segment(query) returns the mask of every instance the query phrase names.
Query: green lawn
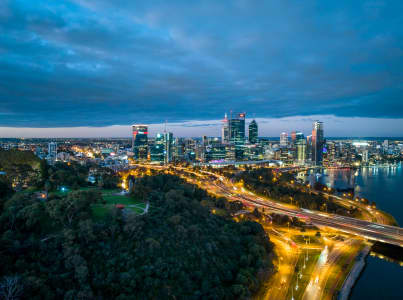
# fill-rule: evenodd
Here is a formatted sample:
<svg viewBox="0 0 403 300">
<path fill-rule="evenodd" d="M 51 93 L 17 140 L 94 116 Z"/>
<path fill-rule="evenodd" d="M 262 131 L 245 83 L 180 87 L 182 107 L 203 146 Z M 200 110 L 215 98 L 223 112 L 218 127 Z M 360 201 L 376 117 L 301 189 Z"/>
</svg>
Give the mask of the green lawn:
<svg viewBox="0 0 403 300">
<path fill-rule="evenodd" d="M 293 235 L 291 239 L 297 243 L 301 244 L 305 244 L 306 243 L 305 240 L 308 240 L 308 235 L 304 235 L 303 234 L 299 235 Z M 317 245 L 322 245 L 322 239 L 321 237 L 317 237 L 314 235 L 309 235 L 310 239 L 309 238 L 310 244 Z"/>
<path fill-rule="evenodd" d="M 94 204 L 92 207 L 94 216 L 97 220 L 105 217 L 110 209 L 114 207 L 114 205 L 119 204 L 124 204 L 126 209 L 137 214 L 142 214 L 146 206 L 144 202 L 139 201 L 127 195 L 120 194 L 121 190 L 119 189 L 102 189 L 101 192 L 103 198 L 106 202 L 106 204 Z M 67 189 L 64 191 L 58 190 L 50 193 L 50 195 L 65 196 L 74 190 Z M 82 187 L 77 191 L 82 191 L 97 190 L 97 187 Z"/>
<path fill-rule="evenodd" d="M 94 216 L 97 218 L 102 218 L 106 216 L 107 212 L 117 204 L 121 204 L 125 205 L 125 209 L 137 214 L 142 214 L 146 206 L 144 202 L 139 201 L 127 195 L 120 194 L 121 190 L 116 189 L 114 190 L 102 190 L 102 194 L 103 198 L 106 202 L 106 204 L 98 204 L 93 206 Z"/>
</svg>

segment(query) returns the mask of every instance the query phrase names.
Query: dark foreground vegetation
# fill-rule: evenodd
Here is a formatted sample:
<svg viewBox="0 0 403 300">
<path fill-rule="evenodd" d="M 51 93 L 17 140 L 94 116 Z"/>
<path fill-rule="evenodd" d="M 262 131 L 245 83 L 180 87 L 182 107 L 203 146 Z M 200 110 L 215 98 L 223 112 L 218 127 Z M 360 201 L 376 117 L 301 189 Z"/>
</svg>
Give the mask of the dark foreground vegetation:
<svg viewBox="0 0 403 300">
<path fill-rule="evenodd" d="M 8 180 L 1 181 L 0 209 L 0 298 L 11 292 L 13 299 L 216 299 L 244 299 L 254 293 L 273 268 L 271 263 L 272 245 L 259 223 L 249 221 L 237 223 L 227 217 L 211 214 L 211 206 L 224 211 L 232 208 L 224 199 L 211 197 L 206 192 L 171 175 L 154 175 L 135 180 L 132 197 L 149 202 L 151 207 L 148 213 L 143 215 L 123 215 L 119 209 L 112 209 L 103 219 L 95 218 L 91 206 L 103 200 L 98 190 L 74 191 L 63 196 L 56 195 L 45 200 L 38 199 L 34 193 L 20 192 L 14 193 Z M 54 183 L 60 178 L 56 175 Z"/>
</svg>

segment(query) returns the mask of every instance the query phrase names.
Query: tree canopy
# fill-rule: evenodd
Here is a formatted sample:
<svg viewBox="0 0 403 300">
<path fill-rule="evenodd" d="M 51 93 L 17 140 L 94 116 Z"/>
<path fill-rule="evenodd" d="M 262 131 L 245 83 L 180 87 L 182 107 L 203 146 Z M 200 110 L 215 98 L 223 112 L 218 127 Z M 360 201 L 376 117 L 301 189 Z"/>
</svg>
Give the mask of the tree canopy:
<svg viewBox="0 0 403 300">
<path fill-rule="evenodd" d="M 107 217 L 98 220 L 91 214 L 91 206 L 102 200 L 98 191 L 74 191 L 62 197 L 51 198 L 47 201 L 38 200 L 30 193 L 17 193 L 5 202 L 0 217 L 0 282 L 15 284 L 22 299 L 202 299 L 242 299 L 250 297 L 259 287 L 261 283 L 273 269 L 271 258 L 273 246 L 260 224 L 248 221 L 238 223 L 227 217 L 213 214 L 210 210 L 211 205 L 227 211 L 231 206 L 223 199 L 211 197 L 204 191 L 173 175 L 155 175 L 135 179 L 132 196 L 150 202 L 149 213 L 142 215 L 124 214 L 118 209 L 112 209 Z"/>
</svg>

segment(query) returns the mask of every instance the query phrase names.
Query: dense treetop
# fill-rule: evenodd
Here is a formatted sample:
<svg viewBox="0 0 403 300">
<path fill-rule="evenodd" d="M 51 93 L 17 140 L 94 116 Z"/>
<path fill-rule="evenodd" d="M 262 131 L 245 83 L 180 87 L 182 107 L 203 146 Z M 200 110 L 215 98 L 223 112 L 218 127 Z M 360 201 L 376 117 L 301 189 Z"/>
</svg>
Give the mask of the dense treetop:
<svg viewBox="0 0 403 300">
<path fill-rule="evenodd" d="M 95 219 L 90 208 L 102 198 L 97 190 L 72 192 L 64 196 L 54 196 L 45 201 L 38 200 L 30 193 L 4 194 L 0 207 L 0 279 L 4 291 L 7 283 L 16 285 L 16 291 L 22 299 L 154 299 L 238 299 L 247 298 L 259 288 L 260 284 L 273 269 L 271 262 L 272 245 L 262 227 L 257 223 L 249 221 L 237 223 L 226 216 L 235 208 L 224 199 L 211 197 L 206 192 L 171 175 L 157 175 L 136 178 L 132 197 L 149 202 L 151 207 L 148 213 L 143 215 L 123 214 L 120 210 L 112 209 L 106 218 Z M 221 216 L 212 214 L 210 210 L 213 206 L 225 212 Z"/>
</svg>

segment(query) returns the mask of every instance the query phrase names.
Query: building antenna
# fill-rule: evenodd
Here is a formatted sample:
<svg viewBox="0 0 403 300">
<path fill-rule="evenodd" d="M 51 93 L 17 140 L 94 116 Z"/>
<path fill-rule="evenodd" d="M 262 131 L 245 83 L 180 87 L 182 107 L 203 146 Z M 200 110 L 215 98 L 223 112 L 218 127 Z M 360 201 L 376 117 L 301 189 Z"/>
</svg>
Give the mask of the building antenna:
<svg viewBox="0 0 403 300">
<path fill-rule="evenodd" d="M 167 120 L 165 120 L 164 134 L 165 133 L 167 132 Z"/>
</svg>

